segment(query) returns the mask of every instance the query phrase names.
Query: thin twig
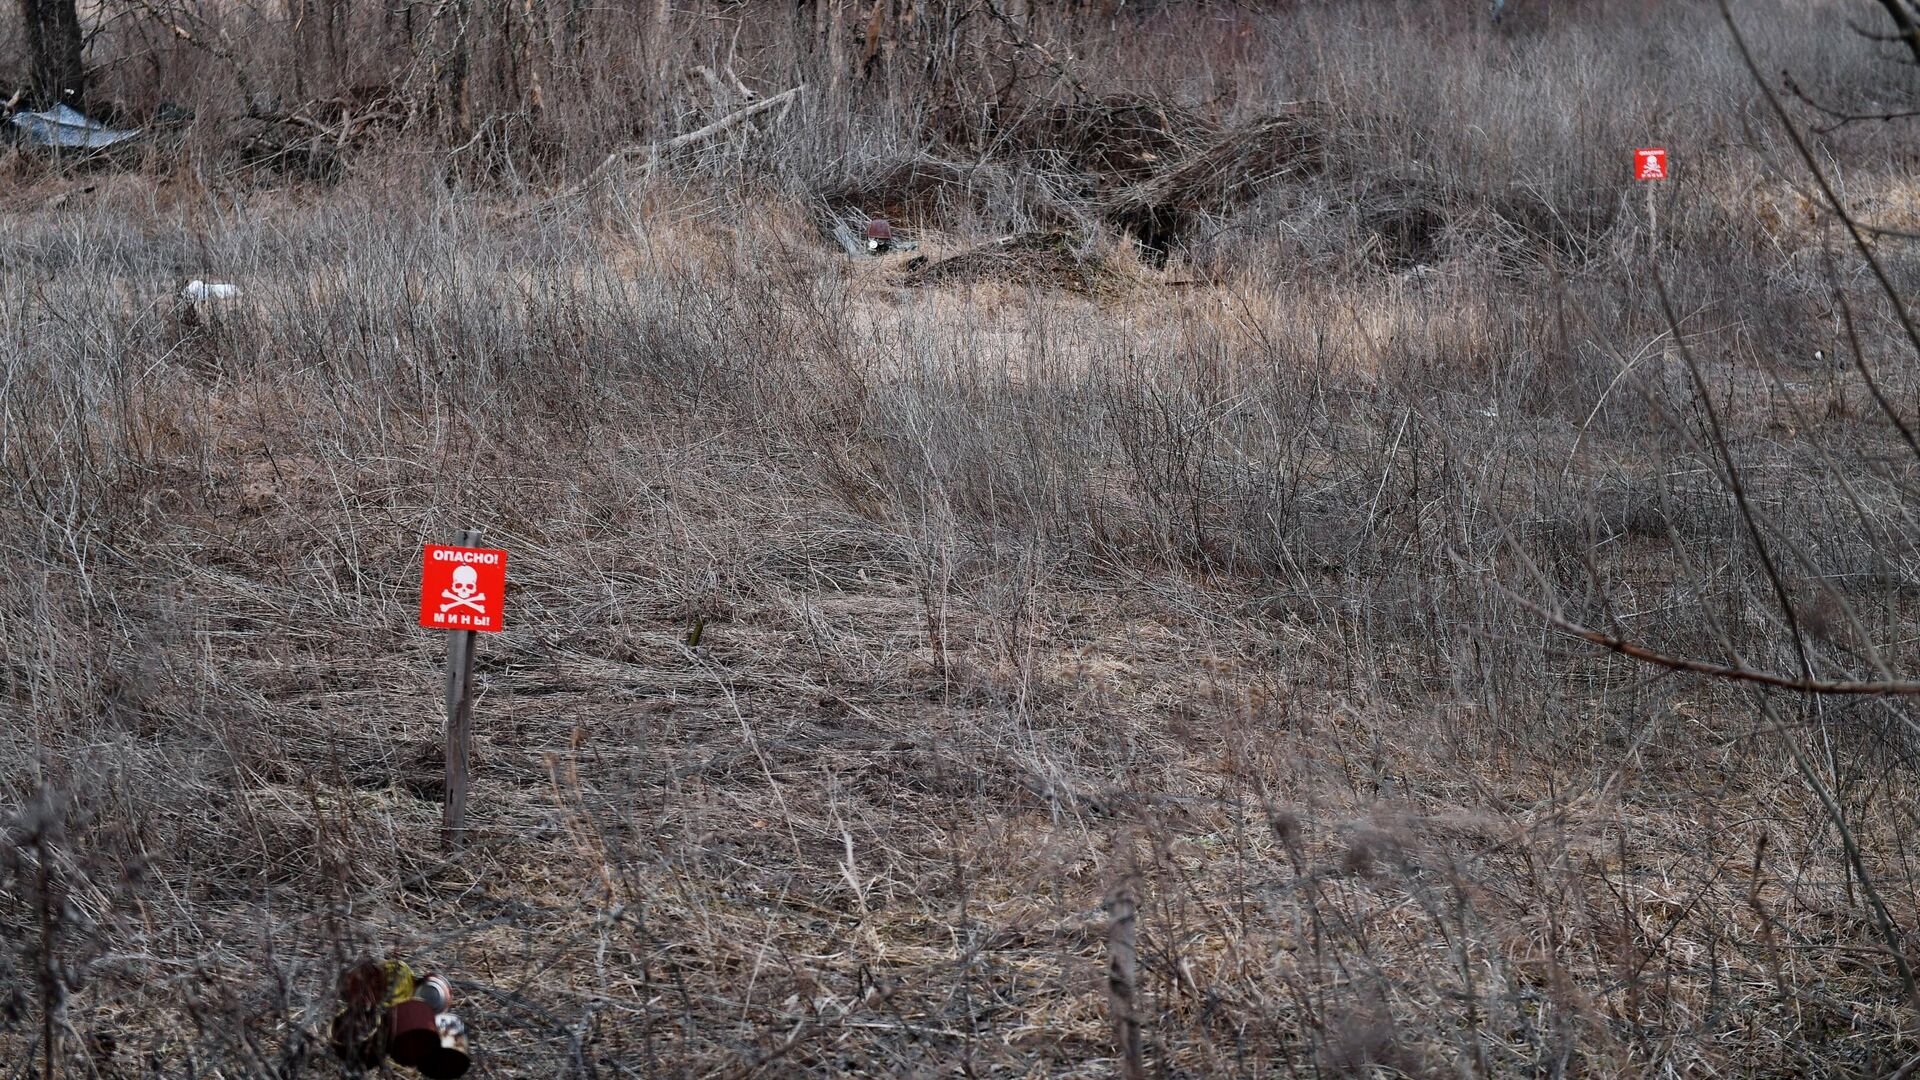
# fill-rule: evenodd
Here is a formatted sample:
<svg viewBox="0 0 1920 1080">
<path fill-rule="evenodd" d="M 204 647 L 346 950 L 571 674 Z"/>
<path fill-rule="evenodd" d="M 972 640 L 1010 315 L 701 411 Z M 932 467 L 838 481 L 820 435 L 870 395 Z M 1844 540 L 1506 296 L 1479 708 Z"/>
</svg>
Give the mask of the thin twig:
<svg viewBox="0 0 1920 1080">
<path fill-rule="evenodd" d="M 1708 421 L 1708 431 L 1712 446 L 1724 470 L 1726 486 L 1734 498 L 1737 510 L 1759 557 L 1762 567 L 1788 625 L 1805 683 L 1814 683 L 1814 674 L 1798 614 L 1754 513 L 1739 469 L 1734 460 L 1720 421 L 1719 410 L 1712 398 L 1703 375 L 1681 330 L 1662 276 L 1655 263 L 1650 268 L 1660 304 Z"/>
<path fill-rule="evenodd" d="M 1920 117 L 1920 109 L 1877 112 L 1873 113 L 1850 113 L 1830 107 L 1816 100 L 1795 81 L 1790 73 L 1782 72 L 1783 85 L 1790 94 L 1807 106 L 1835 120 L 1834 124 L 1811 129 L 1820 134 L 1826 134 L 1853 123 L 1870 121 L 1885 122 Z"/>
<path fill-rule="evenodd" d="M 1084 100 L 1090 96 L 1084 84 L 1044 46 L 1035 40 L 992 0 L 986 0 L 985 8 L 993 19 L 1003 25 L 1014 37 L 1016 45 L 1034 52 L 1063 81 L 1071 87 L 1077 99 Z"/>
<path fill-rule="evenodd" d="M 1574 621 L 1494 581 L 1491 586 L 1508 599 L 1543 618 L 1552 629 L 1628 657 L 1668 669 L 1810 694 L 1865 696 L 1898 695 L 1920 695 L 1920 681 L 1893 680 L 1887 681 L 1819 680 L 1793 677 L 1750 667 L 1741 662 L 1733 664 L 1668 655 L 1626 638 L 1596 630 Z M 1465 567 L 1470 565 L 1457 552 L 1452 552 L 1454 559 Z"/>
<path fill-rule="evenodd" d="M 1906 8 L 1901 0 L 1879 0 L 1898 30 L 1896 39 L 1908 46 L 1916 63 L 1920 63 L 1920 26 Z M 1722 11 L 1726 11 L 1725 0 L 1722 0 Z M 1743 52 L 1745 48 L 1743 43 L 1741 47 Z"/>
<path fill-rule="evenodd" d="M 1758 64 L 1732 16 L 1727 0 L 1719 0 L 1719 7 L 1744 64 L 1815 180 L 1830 208 L 1841 221 L 1887 297 L 1910 344 L 1920 355 L 1920 333 L 1898 291 L 1867 241 L 1863 231 L 1834 190 L 1817 160 L 1772 87 L 1761 74 Z M 1920 35 L 1913 38 L 1916 59 L 1920 61 Z M 1898 0 L 1883 0 L 1891 9 Z"/>
</svg>

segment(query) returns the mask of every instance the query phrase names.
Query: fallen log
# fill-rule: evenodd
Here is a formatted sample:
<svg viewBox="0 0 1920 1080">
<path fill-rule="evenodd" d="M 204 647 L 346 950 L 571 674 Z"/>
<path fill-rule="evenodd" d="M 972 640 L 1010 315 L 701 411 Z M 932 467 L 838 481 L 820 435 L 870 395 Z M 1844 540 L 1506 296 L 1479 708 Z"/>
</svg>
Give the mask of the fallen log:
<svg viewBox="0 0 1920 1080">
<path fill-rule="evenodd" d="M 579 183 L 547 200 L 545 205 L 577 197 L 590 191 L 602 182 L 621 164 L 638 159 L 649 164 L 660 156 L 704 141 L 724 132 L 757 115 L 789 104 L 807 87 L 803 84 L 753 103 L 702 127 L 660 143 L 630 144 L 614 150 Z"/>
</svg>

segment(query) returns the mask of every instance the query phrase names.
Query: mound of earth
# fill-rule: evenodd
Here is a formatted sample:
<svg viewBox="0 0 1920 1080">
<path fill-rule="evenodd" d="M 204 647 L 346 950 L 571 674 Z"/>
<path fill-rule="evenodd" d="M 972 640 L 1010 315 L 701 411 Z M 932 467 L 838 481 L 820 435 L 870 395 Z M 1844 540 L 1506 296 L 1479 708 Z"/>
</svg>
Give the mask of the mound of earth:
<svg viewBox="0 0 1920 1080">
<path fill-rule="evenodd" d="M 973 284 L 990 282 L 1091 292 L 1111 288 L 1120 282 L 1120 275 L 1105 257 L 1082 249 L 1072 234 L 1062 230 L 1046 230 L 1006 236 L 948 257 L 930 260 L 917 258 L 909 262 L 903 283 L 910 286 Z"/>
</svg>

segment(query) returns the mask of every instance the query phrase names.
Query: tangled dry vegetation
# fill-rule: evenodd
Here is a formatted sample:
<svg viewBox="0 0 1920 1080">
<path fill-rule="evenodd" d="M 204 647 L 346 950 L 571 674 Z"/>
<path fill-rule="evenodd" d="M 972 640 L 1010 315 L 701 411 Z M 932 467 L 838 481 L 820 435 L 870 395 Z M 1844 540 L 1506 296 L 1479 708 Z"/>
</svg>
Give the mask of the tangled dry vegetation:
<svg viewBox="0 0 1920 1080">
<path fill-rule="evenodd" d="M 1017 17 L 985 4 L 959 30 L 979 70 L 836 23 L 804 50 L 743 5 L 661 7 L 707 72 L 650 99 L 653 146 L 793 85 L 796 103 L 640 161 L 601 120 L 527 133 L 526 116 L 485 104 L 451 155 L 404 117 L 294 144 L 319 173 L 246 149 L 266 120 L 215 113 L 111 163 L 0 159 L 0 693 L 12 736 L 0 773 L 14 815 L 0 870 L 0 1061 L 28 1077 L 51 1042 L 60 1076 L 325 1077 L 334 974 L 353 957 L 393 952 L 452 975 L 483 1076 L 1876 1076 L 1912 1066 L 1920 881 L 1911 862 L 1915 715 L 1903 698 L 1793 695 L 1649 667 L 1570 638 L 1549 615 L 1690 656 L 1821 678 L 1919 677 L 1916 452 L 1904 437 L 1920 378 L 1891 306 L 1811 186 L 1710 7 L 1514 4 L 1500 29 L 1420 5 L 1189 6 Z M 438 850 L 441 640 L 410 625 L 420 545 L 471 525 L 511 553 L 509 631 L 481 641 L 471 850 Z M 1765 65 L 1837 109 L 1912 90 L 1912 71 L 1844 27 L 1850 5 L 1756 1 L 1737 10 Z M 1896 122 L 1809 135 L 1901 294 L 1913 296 L 1917 128 Z M 851 262 L 829 228 L 885 213 L 918 250 Z M 1622 178 L 1628 147 L 1669 144 L 1678 176 L 1648 207 Z M 239 282 L 233 304 L 180 307 L 181 277 Z M 115 68 L 127 111 L 166 92 Z M 545 82 L 549 117 L 571 115 L 558 64 Z M 281 40 L 261 30 L 256 93 Z"/>
</svg>

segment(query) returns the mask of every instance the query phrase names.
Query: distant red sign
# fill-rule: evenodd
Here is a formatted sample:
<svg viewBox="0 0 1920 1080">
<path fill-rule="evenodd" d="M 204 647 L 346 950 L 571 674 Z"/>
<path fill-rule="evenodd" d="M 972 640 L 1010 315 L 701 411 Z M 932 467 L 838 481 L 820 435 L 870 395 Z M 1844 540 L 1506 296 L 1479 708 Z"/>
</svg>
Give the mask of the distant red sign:
<svg viewBox="0 0 1920 1080">
<path fill-rule="evenodd" d="M 1636 179 L 1640 181 L 1663 180 L 1668 178 L 1668 159 L 1667 150 L 1663 148 L 1643 148 L 1635 150 Z"/>
<path fill-rule="evenodd" d="M 427 628 L 496 632 L 504 629 L 504 593 L 506 574 L 507 552 L 503 550 L 435 545 L 427 545 L 424 552 L 420 616 L 420 625 Z"/>
</svg>

